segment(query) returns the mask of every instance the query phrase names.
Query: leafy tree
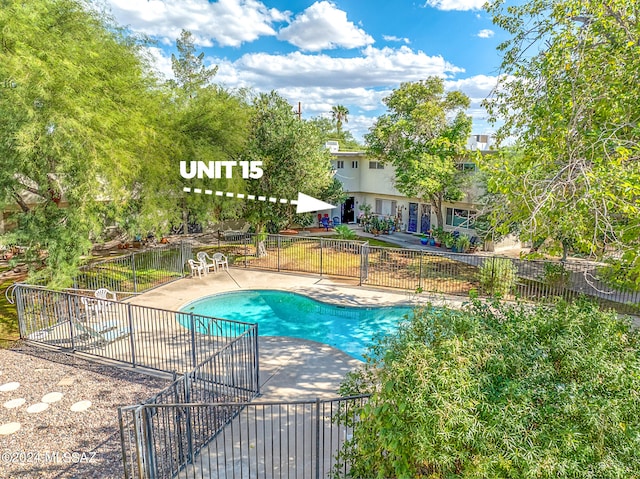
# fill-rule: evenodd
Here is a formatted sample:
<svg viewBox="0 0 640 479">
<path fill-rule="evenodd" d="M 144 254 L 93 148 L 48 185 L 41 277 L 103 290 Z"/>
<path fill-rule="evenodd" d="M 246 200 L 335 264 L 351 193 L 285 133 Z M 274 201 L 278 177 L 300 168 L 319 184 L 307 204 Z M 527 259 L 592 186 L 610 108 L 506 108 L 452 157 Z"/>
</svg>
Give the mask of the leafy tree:
<svg viewBox="0 0 640 479">
<path fill-rule="evenodd" d="M 176 41 L 178 55 L 172 54 L 171 60 L 172 64 L 172 68 L 175 78 L 174 83 L 185 91 L 187 95 L 192 96 L 200 89 L 208 86 L 217 72 L 218 67 L 208 68 L 204 65 L 204 51 L 196 56 L 195 49 L 194 39 L 191 32 L 183 29 L 179 37 Z"/>
<path fill-rule="evenodd" d="M 323 142 L 319 132 L 312 123 L 298 119 L 293 115 L 291 106 L 275 92 L 260 94 L 253 101 L 253 113 L 250 123 L 248 147 L 243 156 L 246 160 L 263 162 L 263 176 L 259 179 L 248 181 L 247 192 L 256 195 L 263 195 L 280 199 L 296 199 L 299 192 L 318 198 L 332 183 L 330 153 L 322 147 Z M 255 201 L 246 203 L 246 215 L 255 224 L 257 232 L 262 232 L 267 223 L 271 223 L 276 230 L 295 222 L 295 208 L 288 204 Z"/>
<path fill-rule="evenodd" d="M 183 187 L 241 193 L 246 187 L 239 167 L 235 167 L 233 177 L 212 179 L 207 177 L 186 179 L 180 176 L 180 161 L 190 166 L 192 161 L 203 161 L 206 165 L 211 161 L 242 160 L 241 155 L 246 145 L 250 108 L 241 96 L 215 86 L 198 89 L 196 95 L 179 103 L 170 91 L 165 97 L 156 117 L 158 128 L 163 134 L 156 138 L 159 152 L 153 161 L 143 165 L 142 180 L 139 185 L 141 196 L 139 222 L 143 231 L 159 229 L 166 234 L 170 225 L 183 225 L 183 231 L 187 233 L 187 222 L 194 222 L 204 225 L 208 223 L 235 217 L 241 213 L 243 204 L 239 201 L 213 195 L 185 193 Z"/>
<path fill-rule="evenodd" d="M 36 0 L 25 2 L 9 0 L 0 8 L 0 76 L 10 88 L 3 88 L 0 97 L 0 154 L 3 164 L 0 174 L 0 208 L 15 206 L 19 209 L 14 216 L 17 226 L 12 233 L 12 239 L 27 247 L 32 259 L 37 260 L 41 251 L 47 251 L 47 269 L 62 282 L 76 267 L 82 255 L 90 250 L 91 238 L 100 234 L 112 213 L 123 210 L 132 198 L 133 186 L 142 165 L 153 156 L 147 142 L 154 132 L 148 121 L 153 101 L 152 88 L 153 82 L 135 44 L 101 14 L 84 8 L 84 2 L 73 0 Z M 101 202 L 108 198 L 111 204 L 107 207 Z"/>
<path fill-rule="evenodd" d="M 232 178 L 211 179 L 207 177 L 188 179 L 180 177 L 180 162 L 190 165 L 192 161 L 201 161 L 208 165 L 210 161 L 237 160 L 245 146 L 250 109 L 243 97 L 223 89 L 211 83 L 218 67 L 208 68 L 203 65 L 203 54 L 196 55 L 192 34 L 183 30 L 177 44 L 179 54 L 171 56 L 175 79 L 167 82 L 161 105 L 154 116 L 162 134 L 157 140 L 160 152 L 154 161 L 144 165 L 139 221 L 144 229 L 162 229 L 165 233 L 171 225 L 183 224 L 183 233 L 188 234 L 188 222 L 207 223 L 233 217 L 239 213 L 241 205 L 224 197 L 183 192 L 183 187 L 198 188 L 205 190 L 240 192 L 245 188 L 238 166 Z"/>
<path fill-rule="evenodd" d="M 348 118 L 349 112 L 348 108 L 343 105 L 337 105 L 332 107 L 332 118 L 335 123 L 338 136 L 340 136 L 342 125 L 344 123 L 348 123 Z"/>
<path fill-rule="evenodd" d="M 627 320 L 622 320 L 613 312 L 602 312 L 589 302 L 540 306 L 474 303 L 464 311 L 438 308 L 421 309 L 393 335 L 382 339 L 374 348 L 364 368 L 350 375 L 342 387 L 342 394 L 371 393 L 369 403 L 348 414 L 360 418 L 354 425 L 353 437 L 342 451 L 341 460 L 351 465 L 349 477 L 510 478 L 626 478 L 640 476 L 640 375 L 640 337 Z"/>
<path fill-rule="evenodd" d="M 518 5 L 507 5 L 502 1 L 491 2 L 488 7 L 495 23 L 509 32 L 512 37 L 500 46 L 503 56 L 501 81 L 487 105 L 493 119 L 505 122 L 498 130 L 498 141 L 514 137 L 516 153 L 488 163 L 486 167 L 493 176 L 492 188 L 501 195 L 508 206 L 500 219 L 521 222 L 523 233 L 532 238 L 551 236 L 563 242 L 565 247 L 574 247 L 596 253 L 611 245 L 637 256 L 640 249 L 640 159 L 638 119 L 640 115 L 640 84 L 637 80 L 640 69 L 640 27 L 636 3 L 625 1 L 531 0 Z M 640 273 L 640 260 L 634 269 Z"/>
<path fill-rule="evenodd" d="M 341 150 L 354 151 L 363 150 L 364 148 L 353 136 L 353 134 L 348 130 L 343 129 L 338 133 L 335 123 L 328 118 L 322 117 L 315 117 L 308 120 L 312 123 L 320 130 L 321 135 L 325 142 L 329 140 L 335 140 L 339 142 L 340 148 Z"/>
<path fill-rule="evenodd" d="M 471 118 L 464 113 L 470 102 L 468 97 L 460 91 L 445 92 L 443 80 L 435 76 L 423 81 L 403 84 L 384 99 L 388 112 L 380 117 L 365 138 L 369 153 L 393 164 L 396 169 L 396 188 L 407 196 L 427 199 L 433 207 L 436 214 L 438 227 L 444 227 L 443 202 L 448 201 L 457 201 L 463 198 L 461 182 L 464 178 L 456 167 L 456 161 L 466 153 L 466 143 L 471 130 Z"/>
</svg>

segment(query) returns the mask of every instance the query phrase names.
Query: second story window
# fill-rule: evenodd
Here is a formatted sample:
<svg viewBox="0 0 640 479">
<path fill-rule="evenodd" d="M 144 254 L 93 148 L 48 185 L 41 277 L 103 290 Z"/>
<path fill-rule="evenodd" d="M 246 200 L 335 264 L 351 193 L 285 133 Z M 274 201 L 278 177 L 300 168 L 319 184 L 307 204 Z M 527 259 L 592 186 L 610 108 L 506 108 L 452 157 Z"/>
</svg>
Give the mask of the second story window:
<svg viewBox="0 0 640 479">
<path fill-rule="evenodd" d="M 342 160 L 337 160 L 336 163 L 336 169 L 343 169 L 344 167 L 344 161 Z"/>
<path fill-rule="evenodd" d="M 359 165 L 359 162 L 357 160 L 353 160 L 351 165 L 352 169 L 357 169 Z"/>
<path fill-rule="evenodd" d="M 376 161 L 369 161 L 369 169 L 384 169 L 384 165 L 380 162 Z"/>
</svg>

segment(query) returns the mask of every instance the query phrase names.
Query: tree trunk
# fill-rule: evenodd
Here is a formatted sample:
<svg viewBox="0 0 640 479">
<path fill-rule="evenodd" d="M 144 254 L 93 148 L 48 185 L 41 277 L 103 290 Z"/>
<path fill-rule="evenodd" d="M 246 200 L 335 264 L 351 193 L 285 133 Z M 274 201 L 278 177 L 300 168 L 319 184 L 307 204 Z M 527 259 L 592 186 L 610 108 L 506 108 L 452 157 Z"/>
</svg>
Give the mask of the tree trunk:
<svg viewBox="0 0 640 479">
<path fill-rule="evenodd" d="M 431 203 L 435 211 L 436 215 L 436 219 L 437 227 L 444 228 L 444 218 L 442 204 L 442 198 L 435 196 L 431 196 Z"/>
</svg>

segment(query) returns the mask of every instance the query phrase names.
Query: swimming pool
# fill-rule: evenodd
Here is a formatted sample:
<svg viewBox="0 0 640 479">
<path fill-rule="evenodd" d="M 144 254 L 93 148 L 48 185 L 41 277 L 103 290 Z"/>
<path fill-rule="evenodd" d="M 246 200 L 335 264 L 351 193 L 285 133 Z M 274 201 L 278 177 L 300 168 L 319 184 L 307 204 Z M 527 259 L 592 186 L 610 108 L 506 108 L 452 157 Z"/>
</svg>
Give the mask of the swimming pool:
<svg viewBox="0 0 640 479">
<path fill-rule="evenodd" d="M 330 345 L 358 359 L 363 360 L 363 354 L 376 335 L 394 330 L 400 320 L 413 311 L 411 306 L 367 307 L 351 307 L 321 302 L 300 294 L 276 290 L 247 290 L 237 292 L 223 293 L 205 297 L 190 303 L 181 309 L 182 312 L 253 323 L 257 323 L 259 336 L 286 336 L 311 340 Z M 181 324 L 188 328 L 190 324 L 186 316 L 179 316 Z M 206 328 L 197 331 L 206 335 Z"/>
</svg>

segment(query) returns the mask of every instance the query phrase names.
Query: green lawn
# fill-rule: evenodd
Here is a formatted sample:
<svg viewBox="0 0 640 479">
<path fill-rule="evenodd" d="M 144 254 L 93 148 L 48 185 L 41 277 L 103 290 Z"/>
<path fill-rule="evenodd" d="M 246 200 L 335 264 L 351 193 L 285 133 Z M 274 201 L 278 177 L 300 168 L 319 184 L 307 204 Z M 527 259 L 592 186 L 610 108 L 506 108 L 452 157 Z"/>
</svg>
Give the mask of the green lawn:
<svg viewBox="0 0 640 479">
<path fill-rule="evenodd" d="M 19 338 L 19 331 L 17 319 L 16 307 L 8 302 L 5 296 L 5 290 L 14 282 L 11 280 L 0 283 L 0 348 L 6 347 Z"/>
</svg>

